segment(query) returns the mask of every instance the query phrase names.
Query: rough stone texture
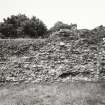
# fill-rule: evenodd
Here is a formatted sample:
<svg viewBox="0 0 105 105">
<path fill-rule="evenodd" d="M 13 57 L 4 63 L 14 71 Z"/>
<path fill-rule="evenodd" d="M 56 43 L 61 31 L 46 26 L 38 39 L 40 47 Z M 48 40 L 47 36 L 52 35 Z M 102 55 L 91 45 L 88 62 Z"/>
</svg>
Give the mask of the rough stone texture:
<svg viewBox="0 0 105 105">
<path fill-rule="evenodd" d="M 1 62 L 0 65 L 0 75 L 1 81 L 5 81 L 4 80 L 8 81 L 21 82 L 19 81 L 32 82 L 40 82 L 47 81 L 45 82 L 61 81 L 65 81 L 66 79 L 73 80 L 86 80 L 90 81 L 91 80 L 95 80 L 95 75 L 97 74 L 96 70 L 97 72 L 97 45 L 95 44 L 88 44 L 85 39 L 86 38 L 80 38 L 80 36 L 82 32 L 79 32 L 78 30 L 66 32 L 66 30 L 61 31 L 57 32 L 56 32 L 51 35 L 48 39 L 46 39 L 43 45 L 37 49 L 35 49 L 36 47 L 32 45 L 28 48 L 28 52 L 26 55 L 25 53 L 20 56 L 17 56 L 17 55 L 6 57 L 9 58 L 5 61 L 7 62 Z"/>
</svg>

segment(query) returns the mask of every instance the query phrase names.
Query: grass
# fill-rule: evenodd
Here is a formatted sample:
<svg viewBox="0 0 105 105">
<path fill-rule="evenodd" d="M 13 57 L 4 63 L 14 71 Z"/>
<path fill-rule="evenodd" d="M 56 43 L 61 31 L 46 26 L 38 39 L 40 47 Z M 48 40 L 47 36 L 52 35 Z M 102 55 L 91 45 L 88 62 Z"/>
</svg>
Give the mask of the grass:
<svg viewBox="0 0 105 105">
<path fill-rule="evenodd" d="M 3 88 L 0 91 L 0 105 L 105 105 L 105 93 L 104 89 L 105 87 L 105 83 L 101 83 L 83 82 L 66 82 L 64 83 L 43 84 L 31 84 L 16 86 L 15 87 Z"/>
</svg>

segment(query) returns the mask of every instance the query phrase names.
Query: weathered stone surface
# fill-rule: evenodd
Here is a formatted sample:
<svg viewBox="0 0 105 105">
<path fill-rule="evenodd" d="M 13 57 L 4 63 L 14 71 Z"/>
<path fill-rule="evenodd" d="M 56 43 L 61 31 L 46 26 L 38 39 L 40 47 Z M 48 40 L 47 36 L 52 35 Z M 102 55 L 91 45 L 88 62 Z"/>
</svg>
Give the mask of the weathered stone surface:
<svg viewBox="0 0 105 105">
<path fill-rule="evenodd" d="M 30 50 L 28 55 L 20 56 L 16 56 L 10 57 L 6 63 L 5 62 L 0 64 L 0 71 L 2 75 L 0 76 L 4 76 L 7 81 L 24 81 L 28 82 L 32 81 L 32 82 L 51 81 L 67 80 L 71 79 L 76 80 L 80 79 L 79 80 L 85 79 L 83 80 L 93 80 L 96 74 L 97 66 L 97 45 L 89 45 L 86 41 L 85 43 L 83 38 L 79 39 L 79 36 L 77 36 L 82 33 L 82 34 L 85 32 L 80 32 L 78 35 L 78 32 L 76 31 L 70 32 L 72 31 L 67 32 L 63 30 L 63 32 L 57 32 L 51 35 L 51 37 L 47 39 L 46 44 L 42 46 L 44 47 L 40 47 L 38 51 L 34 50 L 34 46 L 31 46 Z M 103 56 L 101 56 L 101 58 L 103 61 L 104 63 L 104 45 L 103 48 L 101 52 L 101 55 L 103 52 Z M 65 34 L 69 34 L 66 36 L 65 38 Z M 75 39 L 71 39 L 71 35 L 73 38 Z M 105 71 L 102 71 L 102 75 L 103 73 Z M 67 78 L 66 76 L 63 76 L 67 74 Z M 103 63 L 102 63 L 103 65 L 105 64 Z"/>
</svg>

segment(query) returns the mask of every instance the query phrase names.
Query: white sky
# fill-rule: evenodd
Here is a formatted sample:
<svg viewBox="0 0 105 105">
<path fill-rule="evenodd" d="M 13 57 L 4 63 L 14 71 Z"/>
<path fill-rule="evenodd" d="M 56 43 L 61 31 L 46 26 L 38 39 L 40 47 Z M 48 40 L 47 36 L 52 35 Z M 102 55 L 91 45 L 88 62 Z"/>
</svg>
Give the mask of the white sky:
<svg viewBox="0 0 105 105">
<path fill-rule="evenodd" d="M 25 14 L 30 17 L 33 16 L 35 16 L 40 19 L 49 27 L 53 26 L 54 23 L 58 21 L 63 21 L 63 22 L 68 24 L 75 23 L 78 25 L 78 28 L 87 28 L 89 29 L 94 28 L 100 25 L 104 25 L 105 27 L 105 0 L 0 0 L 0 21 L 2 21 L 4 17 L 5 18 L 11 15 L 16 15 L 20 13 L 23 14 Z"/>
</svg>

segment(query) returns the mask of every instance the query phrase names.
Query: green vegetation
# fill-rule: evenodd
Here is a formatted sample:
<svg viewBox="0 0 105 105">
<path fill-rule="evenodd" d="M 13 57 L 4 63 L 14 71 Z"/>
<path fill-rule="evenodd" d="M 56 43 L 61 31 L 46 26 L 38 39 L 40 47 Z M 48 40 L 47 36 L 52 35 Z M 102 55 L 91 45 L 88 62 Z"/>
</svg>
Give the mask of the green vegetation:
<svg viewBox="0 0 105 105">
<path fill-rule="evenodd" d="M 75 24 L 71 24 L 69 25 L 64 23 L 60 21 L 59 21 L 55 23 L 54 26 L 49 29 L 49 32 L 53 32 L 52 33 L 60 30 L 61 29 L 69 29 L 69 30 L 73 28 L 73 27 L 77 28 L 77 25 Z"/>
<path fill-rule="evenodd" d="M 105 90 L 105 84 L 104 82 L 100 83 L 82 82 L 77 82 L 71 83 L 73 82 L 70 82 L 66 83 L 61 83 L 43 84 L 29 84 L 27 85 L 21 84 L 21 86 L 12 86 L 8 88 L 6 88 L 0 89 L 0 105 L 104 105 L 105 103 L 105 93 L 104 88 Z"/>
<path fill-rule="evenodd" d="M 25 37 L 34 38 L 43 37 L 46 32 L 47 32 L 47 28 L 43 22 L 39 19 L 34 16 L 30 19 L 30 17 L 29 19 L 26 15 L 22 14 L 18 14 L 20 15 L 11 15 L 13 16 L 6 18 L 8 19 L 4 19 L 4 23 L 3 21 L 0 25 L 0 31 L 1 35 L 0 37 L 3 38 L 27 38 Z"/>
</svg>

